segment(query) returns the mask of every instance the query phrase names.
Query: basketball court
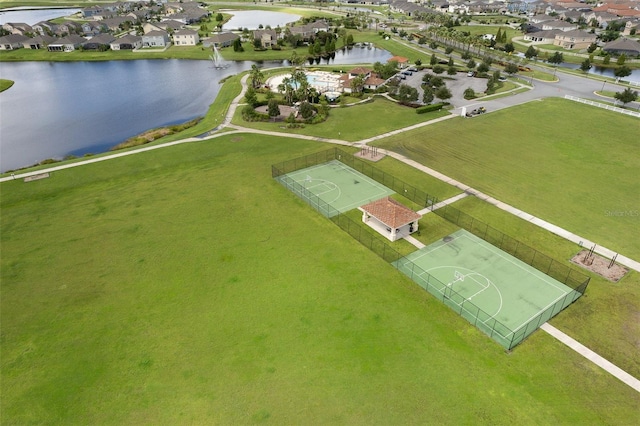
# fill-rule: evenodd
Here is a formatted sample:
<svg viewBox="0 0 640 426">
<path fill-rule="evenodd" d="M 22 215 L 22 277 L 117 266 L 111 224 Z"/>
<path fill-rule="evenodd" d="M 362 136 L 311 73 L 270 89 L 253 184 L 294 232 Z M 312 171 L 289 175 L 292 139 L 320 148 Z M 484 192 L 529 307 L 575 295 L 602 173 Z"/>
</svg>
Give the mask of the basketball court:
<svg viewBox="0 0 640 426">
<path fill-rule="evenodd" d="M 460 230 L 396 262 L 398 269 L 409 276 L 416 282 L 505 347 L 511 347 L 515 339 L 521 340 L 578 298 L 581 294 L 465 230 Z"/>
<path fill-rule="evenodd" d="M 328 217 L 354 209 L 360 206 L 387 196 L 393 194 L 392 190 L 337 160 L 333 160 L 328 162 L 299 170 L 277 177 L 281 182 L 287 185 L 298 194 L 308 199 L 314 197 L 333 208 L 327 213 Z"/>
</svg>

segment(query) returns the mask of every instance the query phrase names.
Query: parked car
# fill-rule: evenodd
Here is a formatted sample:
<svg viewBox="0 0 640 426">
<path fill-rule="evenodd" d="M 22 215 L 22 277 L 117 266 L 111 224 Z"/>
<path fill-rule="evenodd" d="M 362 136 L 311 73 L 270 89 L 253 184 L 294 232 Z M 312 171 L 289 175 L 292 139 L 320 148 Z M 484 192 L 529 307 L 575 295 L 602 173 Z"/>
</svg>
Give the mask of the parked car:
<svg viewBox="0 0 640 426">
<path fill-rule="evenodd" d="M 470 77 L 474 77 L 476 75 L 476 71 L 470 70 L 472 71 L 468 71 L 467 76 Z"/>
</svg>

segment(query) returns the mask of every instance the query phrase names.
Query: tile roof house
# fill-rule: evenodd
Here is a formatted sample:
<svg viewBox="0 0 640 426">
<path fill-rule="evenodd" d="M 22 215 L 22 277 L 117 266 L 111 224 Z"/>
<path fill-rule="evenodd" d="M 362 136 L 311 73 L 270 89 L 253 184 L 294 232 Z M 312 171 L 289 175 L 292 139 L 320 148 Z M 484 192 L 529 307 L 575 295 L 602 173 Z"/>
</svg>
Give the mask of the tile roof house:
<svg viewBox="0 0 640 426">
<path fill-rule="evenodd" d="M 418 230 L 418 221 L 422 216 L 392 198 L 388 197 L 363 205 L 357 209 L 363 212 L 362 221 L 391 241 L 395 241 L 409 235 Z"/>
<path fill-rule="evenodd" d="M 408 67 L 409 59 L 404 57 L 398 56 L 394 56 L 387 60 L 389 61 L 386 62 L 390 62 L 394 61 L 398 63 L 399 68 L 405 68 L 407 65 Z"/>
</svg>

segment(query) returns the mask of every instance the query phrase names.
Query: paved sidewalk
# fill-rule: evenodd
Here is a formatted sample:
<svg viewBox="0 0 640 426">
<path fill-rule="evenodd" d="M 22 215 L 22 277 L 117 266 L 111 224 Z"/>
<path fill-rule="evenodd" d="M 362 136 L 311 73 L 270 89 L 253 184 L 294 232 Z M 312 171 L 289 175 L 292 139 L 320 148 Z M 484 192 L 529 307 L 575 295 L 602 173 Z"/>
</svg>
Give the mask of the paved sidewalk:
<svg viewBox="0 0 640 426">
<path fill-rule="evenodd" d="M 470 195 L 466 192 L 461 193 L 455 196 L 437 203 L 431 207 L 428 207 L 418 211 L 419 214 L 424 215 L 433 211 L 460 200 Z"/>
<path fill-rule="evenodd" d="M 591 350 L 564 333 L 554 327 L 548 323 L 544 323 L 540 328 L 589 360 L 614 376 L 640 393 L 640 381 L 601 356 Z"/>
</svg>

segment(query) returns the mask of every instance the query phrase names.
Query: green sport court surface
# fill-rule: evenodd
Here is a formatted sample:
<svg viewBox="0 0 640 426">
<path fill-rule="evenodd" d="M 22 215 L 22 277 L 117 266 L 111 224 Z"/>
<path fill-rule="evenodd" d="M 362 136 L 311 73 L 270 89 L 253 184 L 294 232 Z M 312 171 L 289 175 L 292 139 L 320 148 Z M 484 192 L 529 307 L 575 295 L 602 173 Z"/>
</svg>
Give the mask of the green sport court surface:
<svg viewBox="0 0 640 426">
<path fill-rule="evenodd" d="M 396 262 L 396 267 L 415 281 L 505 347 L 511 348 L 544 323 L 578 298 L 581 294 L 465 230 L 462 229 Z"/>
<path fill-rule="evenodd" d="M 333 214 L 329 213 L 328 216 L 345 212 L 395 193 L 392 190 L 337 160 L 333 160 L 328 162 L 299 170 L 277 177 L 283 184 L 294 184 L 292 189 L 297 193 L 296 188 L 309 194 L 298 194 L 307 197 L 314 196 L 334 209 Z"/>
</svg>

